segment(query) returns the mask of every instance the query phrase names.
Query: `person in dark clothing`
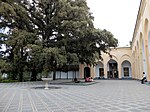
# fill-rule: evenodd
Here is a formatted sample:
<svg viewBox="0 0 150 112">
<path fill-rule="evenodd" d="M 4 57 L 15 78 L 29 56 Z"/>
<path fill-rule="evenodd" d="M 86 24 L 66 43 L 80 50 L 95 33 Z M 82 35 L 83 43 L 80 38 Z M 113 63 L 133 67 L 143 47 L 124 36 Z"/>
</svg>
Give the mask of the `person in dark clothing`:
<svg viewBox="0 0 150 112">
<path fill-rule="evenodd" d="M 145 72 L 143 72 L 142 81 L 141 79 L 141 84 L 145 84 L 144 83 L 146 80 L 146 76 Z"/>
</svg>

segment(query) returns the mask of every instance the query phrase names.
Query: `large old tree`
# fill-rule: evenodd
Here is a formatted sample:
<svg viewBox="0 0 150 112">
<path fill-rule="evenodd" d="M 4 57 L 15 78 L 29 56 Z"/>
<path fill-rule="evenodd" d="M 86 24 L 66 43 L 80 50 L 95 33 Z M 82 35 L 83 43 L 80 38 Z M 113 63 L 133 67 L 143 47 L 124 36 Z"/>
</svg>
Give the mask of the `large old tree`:
<svg viewBox="0 0 150 112">
<path fill-rule="evenodd" d="M 111 47 L 116 47 L 118 42 L 111 33 L 106 30 L 95 29 L 93 25 L 93 17 L 92 17 L 86 2 L 86 0 L 0 0 L 0 43 L 6 46 L 6 50 L 3 52 L 1 52 L 1 59 L 10 64 L 12 68 L 8 71 L 14 74 L 18 74 L 19 80 L 22 81 L 23 79 L 23 72 L 28 71 L 32 72 L 31 80 L 36 80 L 36 74 L 45 71 L 54 71 L 54 79 L 55 77 L 55 72 L 59 67 L 59 69 L 69 65 L 82 63 L 93 64 L 95 63 L 95 59 L 101 59 L 101 51 L 106 52 Z"/>
</svg>

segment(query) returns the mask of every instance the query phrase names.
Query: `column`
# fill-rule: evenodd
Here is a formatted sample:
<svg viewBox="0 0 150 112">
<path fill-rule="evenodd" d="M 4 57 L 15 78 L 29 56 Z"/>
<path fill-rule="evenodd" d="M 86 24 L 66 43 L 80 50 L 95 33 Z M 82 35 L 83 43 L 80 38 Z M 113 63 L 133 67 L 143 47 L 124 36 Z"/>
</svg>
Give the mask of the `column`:
<svg viewBox="0 0 150 112">
<path fill-rule="evenodd" d="M 118 78 L 121 79 L 122 77 L 121 67 L 122 69 L 121 65 L 121 64 L 122 63 L 118 62 Z"/>
<path fill-rule="evenodd" d="M 84 64 L 79 64 L 79 78 L 84 78 Z"/>
<path fill-rule="evenodd" d="M 108 78 L 107 75 L 107 64 L 108 63 L 104 62 L 104 78 Z"/>
</svg>

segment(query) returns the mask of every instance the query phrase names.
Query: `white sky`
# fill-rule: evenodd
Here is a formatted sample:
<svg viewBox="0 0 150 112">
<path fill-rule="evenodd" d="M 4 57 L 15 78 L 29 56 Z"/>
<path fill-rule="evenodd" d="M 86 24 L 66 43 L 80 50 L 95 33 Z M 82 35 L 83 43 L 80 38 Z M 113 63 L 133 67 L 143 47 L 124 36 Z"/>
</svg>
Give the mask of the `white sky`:
<svg viewBox="0 0 150 112">
<path fill-rule="evenodd" d="M 94 23 L 95 27 L 101 29 L 105 29 L 111 32 L 114 36 L 114 37 L 118 39 L 119 43 L 119 47 L 123 47 L 129 45 L 129 41 L 132 40 L 134 28 L 135 26 L 137 16 L 140 3 L 140 0 L 87 0 L 87 3 L 90 8 L 90 12 L 92 12 L 94 17 Z"/>
</svg>

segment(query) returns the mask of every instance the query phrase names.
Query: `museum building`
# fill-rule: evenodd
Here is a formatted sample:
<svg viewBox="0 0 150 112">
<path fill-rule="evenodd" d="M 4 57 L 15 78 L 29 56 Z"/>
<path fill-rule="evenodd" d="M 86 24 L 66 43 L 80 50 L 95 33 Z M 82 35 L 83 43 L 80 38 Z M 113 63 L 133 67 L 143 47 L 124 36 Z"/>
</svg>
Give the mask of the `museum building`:
<svg viewBox="0 0 150 112">
<path fill-rule="evenodd" d="M 141 0 L 138 13 L 134 31 L 132 41 L 132 46 L 130 47 L 123 47 L 112 49 L 111 48 L 110 54 L 113 56 L 111 57 L 108 55 L 103 53 L 102 55 L 103 61 L 99 60 L 95 66 L 91 66 L 91 67 L 85 64 L 80 65 L 79 74 L 79 78 L 84 78 L 82 77 L 90 76 L 96 78 L 96 77 L 105 78 L 120 78 L 118 79 L 127 78 L 138 79 L 139 81 L 142 77 L 144 71 L 146 75 L 148 81 L 150 81 L 150 0 Z"/>
<path fill-rule="evenodd" d="M 70 71 L 66 73 L 64 72 L 58 72 L 56 73 L 56 77 L 57 79 L 66 78 L 82 78 L 89 77 L 98 78 L 117 79 L 134 79 L 141 80 L 144 71 L 146 75 L 148 81 L 150 81 L 150 0 L 141 0 L 137 16 L 137 18 L 133 34 L 133 35 L 132 39 L 131 37 L 132 43 L 131 47 L 124 47 L 112 48 L 110 52 L 111 56 L 111 58 L 108 54 L 102 53 L 102 56 L 103 60 L 98 60 L 96 61 L 96 65 L 92 66 L 84 64 L 80 64 L 79 66 L 79 70 L 77 71 Z"/>
</svg>

